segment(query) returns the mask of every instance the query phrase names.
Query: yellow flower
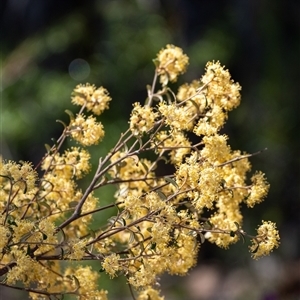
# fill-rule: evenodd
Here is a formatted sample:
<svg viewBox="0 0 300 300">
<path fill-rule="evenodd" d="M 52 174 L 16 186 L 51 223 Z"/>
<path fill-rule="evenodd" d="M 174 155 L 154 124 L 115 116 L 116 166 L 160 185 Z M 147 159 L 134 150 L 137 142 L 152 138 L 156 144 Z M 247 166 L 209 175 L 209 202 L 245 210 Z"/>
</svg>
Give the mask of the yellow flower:
<svg viewBox="0 0 300 300">
<path fill-rule="evenodd" d="M 185 156 L 189 154 L 191 150 L 191 143 L 182 131 L 173 129 L 175 130 L 170 130 L 169 134 L 165 131 L 161 131 L 157 133 L 155 137 L 155 141 L 152 145 L 155 149 L 157 153 L 161 154 L 167 151 L 169 152 L 170 160 L 171 158 L 171 163 L 178 166 L 183 162 Z"/>
<path fill-rule="evenodd" d="M 156 290 L 150 287 L 148 287 L 148 288 L 140 292 L 140 294 L 138 296 L 137 300 L 162 300 L 166 299 L 164 297 L 159 295 L 159 291 Z"/>
<path fill-rule="evenodd" d="M 152 108 L 148 106 L 143 106 L 143 107 L 138 103 L 134 103 L 134 107 L 131 114 L 130 121 L 130 128 L 133 133 L 133 134 L 138 135 L 142 134 L 152 129 L 155 123 L 155 120 L 157 116 L 157 113 L 154 113 Z"/>
<path fill-rule="evenodd" d="M 163 85 L 167 85 L 168 81 L 175 82 L 178 76 L 186 71 L 186 69 L 189 60 L 187 55 L 183 54 L 182 49 L 173 45 L 167 45 L 165 49 L 163 49 L 158 53 L 156 61 L 157 63 L 157 71 L 160 76 L 160 81 Z"/>
<path fill-rule="evenodd" d="M 75 119 L 71 121 L 69 128 L 70 128 L 70 133 L 72 137 L 73 138 L 80 143 L 85 146 L 89 146 L 100 142 L 104 136 L 104 132 L 102 124 L 97 122 L 95 118 L 91 116 L 90 115 L 87 119 L 83 114 L 78 114 Z"/>
<path fill-rule="evenodd" d="M 204 136 L 203 139 L 204 147 L 201 151 L 201 156 L 205 158 L 210 164 L 215 165 L 225 162 L 230 159 L 230 150 L 231 152 L 230 146 L 227 145 L 227 139 L 228 139 L 226 135 L 222 135 L 214 134 L 216 135 L 208 136 Z"/>
<path fill-rule="evenodd" d="M 213 216 L 210 218 L 210 222 L 214 227 L 215 228 L 228 231 L 234 231 L 238 228 L 237 227 L 235 223 L 237 220 L 232 219 L 228 218 L 227 211 L 222 213 L 217 213 Z M 238 236 L 236 235 L 232 236 L 228 233 L 226 234 L 222 232 L 218 233 L 213 233 L 209 232 L 206 234 L 206 238 L 211 242 L 214 243 L 219 247 L 227 249 L 229 245 L 238 241 Z"/>
<path fill-rule="evenodd" d="M 76 105 L 85 106 L 88 111 L 92 111 L 94 114 L 99 115 L 106 109 L 107 109 L 109 105 L 109 101 L 111 101 L 111 97 L 110 99 L 108 92 L 105 88 L 101 87 L 97 89 L 94 85 L 88 85 L 90 84 L 83 85 L 79 84 L 81 85 L 77 85 L 73 92 L 72 103 Z"/>
<path fill-rule="evenodd" d="M 103 263 L 102 261 L 102 266 L 105 270 L 110 276 L 112 278 L 116 276 L 116 273 L 120 268 L 119 262 L 120 256 L 114 253 L 110 255 L 105 257 Z"/>
<path fill-rule="evenodd" d="M 71 101 L 74 105 L 78 105 L 82 106 L 86 105 L 88 101 L 90 101 L 91 96 L 92 96 L 96 89 L 95 85 L 90 85 L 88 82 L 86 85 L 80 84 L 76 86 L 73 92 L 72 96 Z"/>
<path fill-rule="evenodd" d="M 263 173 L 261 172 L 257 172 L 256 174 L 252 176 L 251 180 L 253 183 L 250 189 L 250 193 L 246 200 L 246 202 L 249 207 L 253 207 L 254 205 L 263 201 L 267 194 L 269 189 L 269 185 Z"/>
<path fill-rule="evenodd" d="M 217 169 L 209 167 L 207 167 L 200 171 L 200 174 L 199 183 L 197 187 L 197 188 L 200 193 L 200 197 L 198 199 L 194 200 L 196 208 L 201 211 L 204 207 L 211 208 L 212 208 L 213 203 L 218 197 L 218 193 L 220 189 L 221 179 L 221 177 Z"/>
<path fill-rule="evenodd" d="M 88 241 L 85 239 L 73 239 L 69 241 L 68 240 L 67 249 L 67 253 L 64 257 L 72 260 L 81 260 L 83 257 L 85 253 L 85 248 Z"/>
<path fill-rule="evenodd" d="M 279 234 L 277 229 L 276 231 L 276 224 L 272 222 L 268 221 L 263 221 L 263 223 L 257 230 L 257 235 L 255 239 L 252 239 L 252 244 L 250 247 L 250 251 L 252 252 L 252 256 L 255 260 L 263 256 L 267 256 L 268 255 L 272 252 L 274 248 L 278 248 L 280 243 L 280 239 Z"/>
<path fill-rule="evenodd" d="M 79 295 L 78 299 L 83 300 L 107 300 L 107 292 L 102 290 L 97 290 L 97 281 L 100 275 L 96 272 L 89 266 L 85 267 L 79 266 L 76 268 L 66 268 L 65 273 L 66 282 L 69 282 L 68 290 L 73 291 L 78 289 L 78 293 Z"/>
<path fill-rule="evenodd" d="M 229 71 L 224 69 L 224 66 L 221 66 L 220 61 L 216 62 L 208 62 L 206 66 L 206 72 L 204 76 L 203 76 L 201 80 L 203 84 L 207 84 L 207 88 L 206 97 L 211 100 L 217 105 L 228 111 L 229 111 L 236 107 L 240 104 L 240 92 L 241 88 L 239 84 L 232 81 Z"/>
<path fill-rule="evenodd" d="M 67 150 L 63 156 L 64 160 L 64 167 L 66 168 L 70 168 L 71 174 L 76 176 L 77 178 L 81 178 L 86 172 L 87 174 L 90 169 L 90 163 L 89 165 L 90 156 L 89 152 L 84 149 L 81 149 L 77 147 L 72 147 L 71 149 Z"/>
<path fill-rule="evenodd" d="M 167 105 L 166 103 L 161 102 L 159 105 L 159 112 L 165 117 L 165 121 L 166 125 L 168 125 L 176 129 L 181 130 L 191 130 L 193 127 L 193 117 L 185 106 L 178 106 L 174 104 Z"/>
<path fill-rule="evenodd" d="M 209 98 L 208 100 L 205 96 L 204 92 L 199 93 L 197 89 L 201 88 L 202 83 L 198 80 L 195 80 L 191 82 L 193 83 L 188 84 L 186 83 L 179 87 L 177 95 L 177 100 L 182 101 L 188 100 L 186 99 L 190 99 L 194 102 L 188 101 L 187 102 L 188 104 L 192 106 L 197 113 L 203 113 L 204 109 L 209 105 L 212 103 L 208 103 Z M 197 112 L 196 110 L 196 106 L 198 110 Z"/>
<path fill-rule="evenodd" d="M 32 168 L 32 163 L 28 162 L 20 161 L 20 163 L 17 163 L 13 161 L 4 162 L 1 157 L 0 160 L 0 183 L 1 183 L 6 180 L 4 176 L 6 176 L 12 179 L 13 183 L 18 185 L 21 189 L 23 189 L 25 193 L 29 192 L 34 189 L 36 180 L 37 179 L 37 175 L 36 171 Z"/>
</svg>

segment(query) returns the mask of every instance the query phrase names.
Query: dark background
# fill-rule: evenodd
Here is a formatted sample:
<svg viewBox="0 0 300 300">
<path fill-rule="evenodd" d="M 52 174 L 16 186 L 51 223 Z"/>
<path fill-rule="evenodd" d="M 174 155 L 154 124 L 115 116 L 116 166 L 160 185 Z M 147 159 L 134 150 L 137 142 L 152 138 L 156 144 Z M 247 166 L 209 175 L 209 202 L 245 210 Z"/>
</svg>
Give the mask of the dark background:
<svg viewBox="0 0 300 300">
<path fill-rule="evenodd" d="M 180 82 L 190 81 L 202 75 L 207 60 L 220 60 L 230 71 L 234 80 L 242 85 L 242 103 L 235 111 L 231 112 L 224 132 L 229 135 L 232 148 L 252 153 L 267 147 L 268 151 L 252 158 L 253 169 L 265 172 L 271 185 L 270 193 L 265 202 L 250 210 L 245 210 L 244 229 L 251 234 L 262 219 L 277 222 L 281 236 L 281 247 L 270 256 L 257 261 L 252 261 L 245 245 L 239 243 L 226 252 L 208 244 L 201 245 L 198 265 L 186 278 L 162 277 L 162 289 L 169 299 L 213 300 L 221 299 L 300 299 L 300 240 L 299 217 L 300 210 L 299 187 L 299 142 L 300 2 L 296 0 L 283 1 L 259 0 L 248 1 L 152 0 L 93 0 L 89 1 L 33 0 L 2 0 L 0 10 L 1 76 L 0 121 L 1 145 L 0 152 L 5 159 L 28 160 L 38 163 L 45 151 L 44 144 L 59 136 L 62 128 L 57 119 L 69 121 L 64 109 L 76 110 L 70 103 L 70 95 L 76 84 L 88 82 L 107 88 L 113 99 L 109 109 L 101 117 L 107 133 L 105 141 L 91 151 L 98 157 L 106 153 L 117 140 L 120 132 L 125 131 L 133 101 L 143 101 L 146 97 L 146 84 L 151 84 L 154 67 L 152 60 L 160 49 L 170 43 L 180 46 L 190 58 L 190 67 Z M 103 279 L 99 284 L 109 289 L 113 299 L 127 299 L 128 289 L 120 280 L 116 283 L 120 288 L 116 289 L 115 284 Z M 25 295 L 0 289 L 7 299 L 19 299 Z"/>
</svg>

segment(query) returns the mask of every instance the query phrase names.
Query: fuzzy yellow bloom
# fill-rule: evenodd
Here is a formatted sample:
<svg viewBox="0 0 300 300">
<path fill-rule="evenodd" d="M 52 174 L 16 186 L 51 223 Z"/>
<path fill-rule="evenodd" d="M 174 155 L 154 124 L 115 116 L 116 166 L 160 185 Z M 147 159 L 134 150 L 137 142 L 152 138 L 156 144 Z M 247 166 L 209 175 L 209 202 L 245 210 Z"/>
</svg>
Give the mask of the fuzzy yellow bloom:
<svg viewBox="0 0 300 300">
<path fill-rule="evenodd" d="M 0 158 L 0 183 L 1 183 L 7 180 L 5 177 L 11 178 L 12 179 L 12 183 L 16 184 L 22 189 L 26 192 L 28 192 L 34 188 L 37 177 L 37 174 L 35 170 L 34 171 L 32 165 L 30 162 L 26 162 L 22 161 L 18 163 L 11 161 L 6 162 L 2 160 L 1 156 Z"/>
<path fill-rule="evenodd" d="M 183 131 L 175 130 L 170 130 L 170 132 L 162 131 L 158 132 L 155 138 L 155 143 L 152 143 L 152 146 L 154 146 L 157 153 L 162 154 L 167 151 L 171 159 L 171 163 L 178 166 L 183 162 L 185 156 L 191 152 L 191 143 L 184 133 Z"/>
<path fill-rule="evenodd" d="M 73 239 L 68 241 L 66 249 L 66 253 L 64 257 L 68 259 L 75 260 L 81 260 L 83 257 L 85 253 L 85 248 L 88 241 L 87 239 L 81 239 L 81 240 L 77 238 L 78 239 Z"/>
<path fill-rule="evenodd" d="M 160 112 L 166 119 L 165 123 L 170 126 L 176 129 L 183 130 L 190 130 L 194 127 L 192 127 L 193 123 L 193 119 L 191 117 L 189 110 L 188 110 L 183 106 L 177 106 L 174 104 L 167 105 L 166 103 L 161 102 L 159 105 L 159 110 Z"/>
<path fill-rule="evenodd" d="M 166 244 L 169 242 L 170 238 L 170 234 L 171 226 L 170 224 L 165 222 L 163 223 L 159 221 L 157 221 L 151 228 L 151 241 L 154 243 L 156 243 L 156 247 L 166 247 Z"/>
<path fill-rule="evenodd" d="M 31 236 L 34 230 L 35 225 L 33 221 L 25 220 L 16 220 L 16 225 L 18 225 L 14 227 L 13 240 L 14 243 L 25 241 Z"/>
<path fill-rule="evenodd" d="M 150 286 L 154 284 L 155 284 L 157 277 L 156 279 L 157 271 L 155 265 L 151 265 L 153 264 L 148 260 L 144 260 L 137 271 L 136 271 L 129 277 L 128 282 L 135 287 L 139 287 Z"/>
<path fill-rule="evenodd" d="M 120 265 L 119 262 L 120 256 L 114 253 L 110 255 L 105 257 L 103 263 L 102 261 L 102 266 L 104 269 L 110 276 L 112 278 L 116 276 L 116 272 L 120 269 Z"/>
<path fill-rule="evenodd" d="M 224 66 L 221 66 L 220 61 L 214 62 L 208 62 L 206 66 L 206 74 L 202 77 L 201 81 L 205 84 L 207 84 L 207 91 L 206 96 L 212 99 L 215 104 L 221 107 L 225 110 L 229 111 L 236 107 L 240 104 L 240 92 L 241 88 L 238 83 L 234 83 L 232 79 L 228 70 L 225 70 Z"/>
<path fill-rule="evenodd" d="M 80 143 L 85 146 L 89 146 L 94 144 L 98 144 L 102 139 L 104 136 L 103 124 L 96 122 L 96 119 L 90 115 L 87 119 L 83 114 L 78 114 L 75 119 L 71 121 L 69 128 L 71 137 L 73 138 Z"/>
<path fill-rule="evenodd" d="M 88 234 L 90 230 L 90 222 L 92 221 L 93 215 L 94 214 L 86 214 L 86 215 L 76 220 L 69 226 L 65 229 L 65 233 L 67 234 L 69 238 L 73 239 L 80 238 Z M 82 208 L 82 213 L 85 213 L 93 211 L 96 207 L 98 202 L 99 202 L 99 199 L 97 198 L 91 193 L 86 200 Z M 82 193 L 80 190 L 76 190 L 76 195 L 74 195 L 73 202 L 77 203 L 81 198 L 82 197 Z"/>
<path fill-rule="evenodd" d="M 58 176 L 63 177 L 67 179 L 71 179 L 74 176 L 78 178 L 82 177 L 89 172 L 90 168 L 89 159 L 90 161 L 90 155 L 88 151 L 84 149 L 77 147 L 72 147 L 66 151 L 62 156 L 58 152 L 54 155 L 47 155 L 44 159 L 41 166 L 43 170 L 51 170 L 52 175 L 54 172 Z"/>
<path fill-rule="evenodd" d="M 219 133 L 218 132 L 222 127 L 224 125 L 227 118 L 227 113 L 225 113 L 221 107 L 217 105 L 213 105 L 210 110 L 208 110 L 203 118 L 200 118 L 198 122 L 194 128 L 194 133 L 199 136 L 202 135 L 209 136 L 215 134 Z"/>
<path fill-rule="evenodd" d="M 69 209 L 69 204 L 77 198 L 75 198 L 76 192 L 76 186 L 75 182 L 69 179 L 62 176 L 57 176 L 54 171 L 53 173 L 49 173 L 44 176 L 43 190 L 45 194 L 45 198 L 49 203 L 53 204 L 53 208 L 57 208 L 53 211 L 58 211 L 57 207 L 59 207 L 59 210 L 62 211 Z"/>
<path fill-rule="evenodd" d="M 40 254 L 45 253 L 55 248 L 55 247 L 58 243 L 57 236 L 55 233 L 55 227 L 54 223 L 47 218 L 48 219 L 45 219 L 41 220 L 38 226 L 39 233 L 42 235 L 43 241 L 44 242 L 40 243 L 38 249 L 33 253 L 36 255 Z"/>
<path fill-rule="evenodd" d="M 90 266 L 85 267 L 80 266 L 76 268 L 67 268 L 64 274 L 67 279 L 72 279 L 69 285 L 69 290 L 71 291 L 78 290 L 79 295 L 76 299 L 85 300 L 107 300 L 107 292 L 102 290 L 97 290 L 97 281 L 99 277 L 98 273 L 92 270 Z"/>
<path fill-rule="evenodd" d="M 8 272 L 6 282 L 11 285 L 17 282 L 22 282 L 25 286 L 29 287 L 31 284 L 40 282 L 43 278 L 47 278 L 47 270 L 40 265 L 36 260 L 27 255 L 25 249 L 24 251 L 16 249 L 12 249 L 11 253 L 14 258 L 13 260 L 17 265 Z"/>
<path fill-rule="evenodd" d="M 217 169 L 209 167 L 202 169 L 200 173 L 199 183 L 197 187 L 197 189 L 200 193 L 200 197 L 195 200 L 194 199 L 195 206 L 198 210 L 202 210 L 204 207 L 208 208 L 212 208 L 213 204 L 213 203 L 218 197 L 218 193 L 220 189 L 221 181 L 221 177 L 219 173 L 218 169 Z"/>
<path fill-rule="evenodd" d="M 130 128 L 132 132 L 136 135 L 140 135 L 152 129 L 155 123 L 155 120 L 157 116 L 157 112 L 156 114 L 151 107 L 147 106 L 142 106 L 138 103 L 134 103 L 134 107 L 131 114 L 130 121 Z"/>
<path fill-rule="evenodd" d="M 95 85 L 91 85 L 88 83 L 86 84 L 80 84 L 75 87 L 73 91 L 71 101 L 74 105 L 78 105 L 82 106 L 87 104 L 88 100 L 89 102 L 91 97 L 92 96 L 96 89 Z"/>
<path fill-rule="evenodd" d="M 166 299 L 164 297 L 159 295 L 159 291 L 156 290 L 150 287 L 140 292 L 138 296 L 137 300 L 150 300 L 148 299 L 155 300 L 162 300 Z"/>
<path fill-rule="evenodd" d="M 175 82 L 180 74 L 184 73 L 188 64 L 189 59 L 188 56 L 183 53 L 182 49 L 173 45 L 167 45 L 166 48 L 162 49 L 158 54 L 156 59 L 158 76 L 160 74 L 160 81 L 163 85 L 167 85 L 168 81 Z"/>
<path fill-rule="evenodd" d="M 257 235 L 255 239 L 252 239 L 252 245 L 250 246 L 250 250 L 252 253 L 252 257 L 255 259 L 261 258 L 260 257 L 269 255 L 274 249 L 279 247 L 280 241 L 279 233 L 277 229 L 276 228 L 276 224 L 272 222 L 268 221 L 263 221 L 262 225 L 258 227 L 257 231 Z"/>
<path fill-rule="evenodd" d="M 237 228 L 236 224 L 233 222 L 237 222 L 237 220 L 231 219 L 229 219 L 226 212 L 222 212 L 224 213 L 217 213 L 213 215 L 210 219 L 210 223 L 212 224 L 214 229 L 220 229 L 230 231 L 235 231 Z M 224 234 L 223 232 L 217 233 L 213 233 L 209 232 L 206 234 L 206 238 L 211 242 L 214 243 L 219 247 L 227 249 L 229 245 L 234 243 L 238 241 L 238 236 L 236 235 L 232 236 L 228 234 Z"/>
<path fill-rule="evenodd" d="M 92 111 L 95 115 L 99 115 L 106 109 L 108 109 L 109 105 L 109 101 L 111 101 L 111 97 L 109 96 L 108 92 L 105 88 L 101 87 L 97 89 L 94 85 L 88 85 L 90 84 L 83 85 L 79 84 L 81 85 L 77 85 L 73 92 L 72 103 L 76 105 L 85 106 L 88 111 Z"/>
<path fill-rule="evenodd" d="M 250 189 L 250 193 L 246 200 L 246 202 L 249 207 L 253 207 L 254 205 L 263 201 L 267 194 L 269 189 L 269 185 L 263 173 L 261 172 L 257 172 L 256 174 L 252 176 L 251 180 L 253 183 Z"/>
<path fill-rule="evenodd" d="M 226 135 L 222 135 L 214 134 L 216 135 L 208 136 L 204 136 L 203 139 L 204 147 L 201 151 L 201 156 L 205 158 L 209 163 L 213 165 L 217 165 L 226 161 L 230 159 L 230 153 L 231 151 L 230 146 L 227 145 L 227 139 L 228 139 Z"/>
<path fill-rule="evenodd" d="M 65 152 L 63 156 L 64 160 L 64 164 L 65 169 L 70 167 L 71 174 L 77 176 L 75 177 L 80 178 L 90 170 L 90 163 L 89 165 L 90 156 L 89 152 L 84 149 L 81 149 L 77 147 L 72 147 L 72 148 L 66 151 Z"/>
<path fill-rule="evenodd" d="M 188 84 L 186 83 L 179 87 L 177 95 L 177 100 L 181 101 L 181 102 L 186 100 L 189 99 L 193 101 L 187 101 L 187 103 L 191 108 L 193 107 L 194 108 L 193 112 L 202 114 L 206 108 L 210 105 L 211 105 L 211 102 L 207 102 L 211 100 L 212 99 L 207 99 L 204 92 L 199 93 L 199 90 L 203 84 L 202 84 L 200 80 L 195 80 Z"/>
</svg>

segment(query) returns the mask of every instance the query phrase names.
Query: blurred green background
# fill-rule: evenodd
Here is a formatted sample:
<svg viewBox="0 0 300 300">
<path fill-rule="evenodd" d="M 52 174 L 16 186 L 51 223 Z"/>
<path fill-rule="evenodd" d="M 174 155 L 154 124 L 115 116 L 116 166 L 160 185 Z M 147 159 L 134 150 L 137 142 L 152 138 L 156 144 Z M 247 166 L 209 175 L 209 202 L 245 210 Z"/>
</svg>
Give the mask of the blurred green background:
<svg viewBox="0 0 300 300">
<path fill-rule="evenodd" d="M 251 234 L 262 219 L 276 221 L 281 235 L 281 247 L 270 256 L 257 262 L 251 260 L 246 245 L 239 243 L 226 252 L 206 243 L 201 246 L 198 265 L 186 278 L 163 276 L 161 288 L 168 299 L 206 300 L 269 299 L 300 299 L 300 262 L 299 133 L 300 11 L 300 2 L 295 0 L 282 1 L 160 0 L 92 0 L 88 1 L 34 0 L 19 1 L 2 0 L 0 9 L 1 23 L 1 83 L 0 114 L 1 154 L 6 159 L 29 160 L 37 164 L 45 152 L 44 143 L 51 144 L 51 138 L 58 138 L 63 126 L 54 120 L 69 121 L 64 109 L 77 110 L 70 104 L 70 95 L 76 84 L 88 82 L 108 89 L 113 99 L 108 110 L 101 116 L 106 132 L 105 141 L 91 150 L 96 159 L 109 151 L 127 125 L 132 103 L 146 99 L 146 85 L 151 84 L 154 67 L 152 60 L 160 49 L 170 43 L 182 47 L 191 59 L 188 72 L 180 79 L 180 83 L 200 77 L 208 60 L 220 60 L 230 71 L 234 80 L 242 85 L 242 102 L 239 108 L 230 113 L 224 132 L 229 135 L 232 148 L 252 153 L 267 147 L 268 151 L 252 158 L 253 169 L 265 172 L 271 185 L 270 193 L 265 202 L 251 210 L 245 210 L 244 229 Z M 110 281 L 101 273 L 100 286 L 109 290 L 112 299 L 130 299 L 128 288 L 122 280 Z M 9 300 L 26 299 L 26 294 L 0 288 L 0 295 Z M 111 189 L 101 193 L 100 200 L 105 202 L 113 194 Z"/>
</svg>

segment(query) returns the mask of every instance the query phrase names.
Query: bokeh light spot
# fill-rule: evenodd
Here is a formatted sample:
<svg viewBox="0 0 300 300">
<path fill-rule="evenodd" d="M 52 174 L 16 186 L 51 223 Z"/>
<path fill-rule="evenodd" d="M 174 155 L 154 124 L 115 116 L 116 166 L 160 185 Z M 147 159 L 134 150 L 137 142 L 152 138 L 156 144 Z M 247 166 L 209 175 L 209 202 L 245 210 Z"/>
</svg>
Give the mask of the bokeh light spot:
<svg viewBox="0 0 300 300">
<path fill-rule="evenodd" d="M 71 77 L 72 78 L 77 81 L 81 81 L 85 79 L 89 76 L 90 72 L 90 67 L 89 63 L 85 60 L 80 58 L 77 58 L 72 61 L 69 66 L 69 74 Z"/>
</svg>

